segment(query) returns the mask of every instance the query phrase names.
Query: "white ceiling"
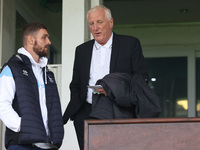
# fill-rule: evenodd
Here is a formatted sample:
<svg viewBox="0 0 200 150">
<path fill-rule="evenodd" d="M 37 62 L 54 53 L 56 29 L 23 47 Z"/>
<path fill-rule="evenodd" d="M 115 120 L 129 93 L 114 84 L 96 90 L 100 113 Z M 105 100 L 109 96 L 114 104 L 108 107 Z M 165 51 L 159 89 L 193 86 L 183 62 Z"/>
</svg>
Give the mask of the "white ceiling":
<svg viewBox="0 0 200 150">
<path fill-rule="evenodd" d="M 115 24 L 133 24 L 162 23 L 186 22 L 200 22 L 200 0 L 104 0 L 104 5 L 111 9 Z M 183 11 L 186 10 L 186 12 Z"/>
</svg>

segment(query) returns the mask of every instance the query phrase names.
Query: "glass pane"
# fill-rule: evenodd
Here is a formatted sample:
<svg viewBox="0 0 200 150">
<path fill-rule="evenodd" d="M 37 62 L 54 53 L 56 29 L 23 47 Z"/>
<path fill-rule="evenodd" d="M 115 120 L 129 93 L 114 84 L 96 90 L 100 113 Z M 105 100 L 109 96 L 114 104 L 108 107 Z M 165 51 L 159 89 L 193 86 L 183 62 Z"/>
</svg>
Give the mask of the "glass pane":
<svg viewBox="0 0 200 150">
<path fill-rule="evenodd" d="M 160 98 L 161 102 L 162 110 L 160 117 L 187 117 L 188 109 L 187 88 L 187 57 L 169 57 L 167 58 L 146 58 L 147 62 L 149 66 L 149 78 L 150 76 L 149 83 L 150 85 L 154 90 Z"/>
<path fill-rule="evenodd" d="M 200 58 L 196 58 L 196 96 L 197 102 L 196 100 L 197 105 L 196 103 L 197 107 L 197 117 L 199 117 L 200 115 L 200 91 L 199 93 L 200 89 L 200 68 L 199 70 L 200 66 Z"/>
<path fill-rule="evenodd" d="M 21 36 L 21 32 L 24 25 L 28 22 L 38 22 L 38 21 L 46 26 L 50 35 L 50 37 L 51 45 L 49 46 L 48 63 L 51 64 L 60 64 L 61 62 L 61 54 L 62 48 L 61 50 L 62 32 L 62 0 L 39 0 L 42 2 L 36 1 L 16 1 L 16 29 L 16 50 L 21 47 L 22 47 Z"/>
</svg>

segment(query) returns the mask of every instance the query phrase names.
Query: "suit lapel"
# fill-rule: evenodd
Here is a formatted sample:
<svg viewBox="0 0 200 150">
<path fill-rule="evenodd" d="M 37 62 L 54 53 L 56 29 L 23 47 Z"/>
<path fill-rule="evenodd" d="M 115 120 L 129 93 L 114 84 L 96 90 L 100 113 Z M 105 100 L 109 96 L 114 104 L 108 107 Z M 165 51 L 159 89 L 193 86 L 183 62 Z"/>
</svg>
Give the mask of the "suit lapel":
<svg viewBox="0 0 200 150">
<path fill-rule="evenodd" d="M 115 66 L 118 54 L 119 48 L 119 38 L 117 34 L 113 33 L 113 37 L 112 48 L 111 56 L 110 67 L 110 73 L 113 73 L 115 70 Z"/>
<path fill-rule="evenodd" d="M 85 67 L 86 75 L 88 78 L 89 80 L 90 69 L 92 54 L 94 41 L 93 39 L 89 44 L 88 47 L 88 49 L 85 54 L 86 57 L 84 58 L 86 59 L 85 62 Z"/>
</svg>

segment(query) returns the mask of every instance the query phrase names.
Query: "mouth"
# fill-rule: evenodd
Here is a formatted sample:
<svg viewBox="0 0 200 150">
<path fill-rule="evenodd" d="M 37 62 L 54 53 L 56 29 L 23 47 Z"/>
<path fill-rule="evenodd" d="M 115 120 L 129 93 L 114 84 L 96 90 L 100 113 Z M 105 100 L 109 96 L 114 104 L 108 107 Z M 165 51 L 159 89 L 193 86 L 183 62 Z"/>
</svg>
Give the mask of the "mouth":
<svg viewBox="0 0 200 150">
<path fill-rule="evenodd" d="M 98 32 L 94 34 L 96 35 L 97 36 L 98 36 L 102 33 Z"/>
<path fill-rule="evenodd" d="M 49 46 L 45 46 L 44 48 L 48 50 Z"/>
</svg>

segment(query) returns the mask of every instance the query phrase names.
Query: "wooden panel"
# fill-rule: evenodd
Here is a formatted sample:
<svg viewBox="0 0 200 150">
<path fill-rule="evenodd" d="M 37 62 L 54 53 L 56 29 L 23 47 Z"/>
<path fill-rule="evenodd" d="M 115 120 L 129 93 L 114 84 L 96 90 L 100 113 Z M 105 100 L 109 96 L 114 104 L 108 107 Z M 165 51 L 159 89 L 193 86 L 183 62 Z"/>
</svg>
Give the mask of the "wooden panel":
<svg viewBox="0 0 200 150">
<path fill-rule="evenodd" d="M 200 149 L 200 118 L 156 118 L 154 119 L 133 119 L 111 120 L 85 120 L 85 133 L 84 137 L 85 139 L 84 150 L 195 150 Z"/>
</svg>

